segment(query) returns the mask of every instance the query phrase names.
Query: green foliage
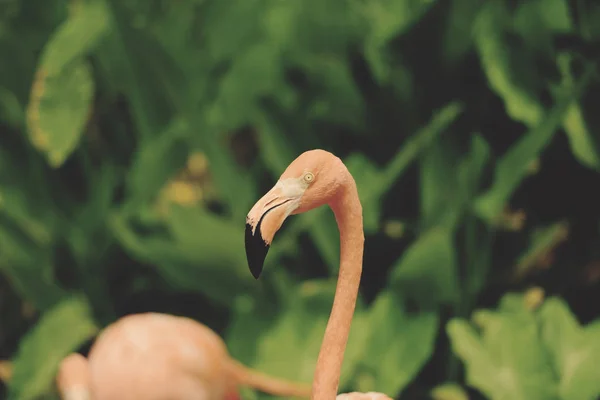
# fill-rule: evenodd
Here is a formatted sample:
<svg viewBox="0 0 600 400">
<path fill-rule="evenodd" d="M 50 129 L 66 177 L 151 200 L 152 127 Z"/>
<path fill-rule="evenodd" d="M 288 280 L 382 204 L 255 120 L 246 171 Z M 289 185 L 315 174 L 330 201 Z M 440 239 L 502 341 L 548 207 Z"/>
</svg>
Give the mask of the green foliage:
<svg viewBox="0 0 600 400">
<path fill-rule="evenodd" d="M 525 2 L 460 0 L 289 1 L 275 0 L 47 0 L 40 2 L 9 0 L 0 4 L 0 307 L 34 309 L 34 316 L 16 311 L 0 315 L 0 355 L 15 362 L 15 374 L 7 393 L 15 399 L 47 398 L 60 359 L 124 313 L 154 310 L 191 315 L 220 333 L 233 356 L 261 372 L 310 383 L 333 299 L 339 256 L 339 236 L 334 215 L 326 206 L 289 218 L 275 238 L 259 282 L 249 274 L 244 248 L 244 221 L 250 208 L 299 154 L 314 147 L 330 150 L 341 158 L 355 178 L 363 210 L 366 245 L 362 285 L 340 379 L 340 391 L 379 391 L 409 399 L 428 393 L 437 400 L 464 400 L 467 385 L 489 399 L 591 400 L 599 396 L 600 329 L 598 309 L 579 305 L 568 293 L 598 292 L 598 200 L 593 189 L 600 184 L 600 142 L 596 102 L 600 6 L 593 1 L 535 0 Z M 500 294 L 540 284 L 553 295 L 536 308 L 535 294 Z M 244 399 L 268 397 L 245 389 Z M 486 309 L 501 297 L 497 310 Z"/>
<path fill-rule="evenodd" d="M 99 331 L 92 318 L 89 305 L 82 296 L 66 298 L 45 314 L 30 333 L 22 339 L 19 350 L 14 361 L 14 373 L 10 387 L 9 397 L 13 399 L 36 399 L 48 392 L 54 383 L 58 364 L 62 359 L 72 352 Z"/>
<path fill-rule="evenodd" d="M 599 332 L 597 328 L 600 320 L 584 328 L 580 326 L 564 302 L 557 298 L 550 298 L 542 304 L 539 310 L 532 310 L 527 304 L 524 297 L 511 298 L 510 294 L 504 297 L 498 310 L 480 310 L 473 313 L 473 319 L 480 329 L 480 335 L 466 320 L 454 319 L 448 323 L 447 330 L 455 352 L 466 363 L 468 384 L 479 389 L 492 399 L 594 399 L 599 392 L 598 373 L 594 367 L 585 364 L 597 359 Z"/>
<path fill-rule="evenodd" d="M 434 349 L 435 339 L 438 328 L 438 315 L 434 312 L 423 312 L 413 316 L 405 310 L 401 300 L 395 295 L 389 291 L 384 291 L 378 297 L 371 308 L 368 322 L 371 333 L 367 339 L 368 344 L 363 354 L 363 364 L 364 374 L 373 376 L 364 391 L 369 391 L 371 386 L 384 393 L 398 393 L 410 383 L 428 360 Z"/>
<path fill-rule="evenodd" d="M 49 163 L 55 167 L 60 166 L 76 148 L 88 117 L 93 98 L 94 84 L 91 68 L 85 58 L 109 27 L 107 15 L 103 1 L 95 1 L 85 4 L 70 18 L 61 25 L 48 41 L 41 57 L 27 112 L 28 130 L 32 144 L 39 150 L 47 153 Z"/>
<path fill-rule="evenodd" d="M 411 247 L 407 249 L 395 267 L 390 278 L 391 282 L 397 284 L 405 295 L 416 300 L 425 307 L 429 308 L 443 302 L 456 302 L 458 298 L 458 292 L 459 288 L 457 279 L 456 256 L 452 240 L 451 232 L 441 226 L 423 234 Z"/>
<path fill-rule="evenodd" d="M 564 301 L 558 298 L 547 299 L 540 312 L 540 317 L 542 329 L 542 339 L 552 357 L 554 369 L 559 376 L 558 387 L 558 392 L 561 398 L 570 400 L 581 399 L 594 399 L 600 391 L 600 377 L 599 372 L 595 365 L 596 361 L 600 355 L 600 319 L 582 328 L 575 318 Z"/>
</svg>

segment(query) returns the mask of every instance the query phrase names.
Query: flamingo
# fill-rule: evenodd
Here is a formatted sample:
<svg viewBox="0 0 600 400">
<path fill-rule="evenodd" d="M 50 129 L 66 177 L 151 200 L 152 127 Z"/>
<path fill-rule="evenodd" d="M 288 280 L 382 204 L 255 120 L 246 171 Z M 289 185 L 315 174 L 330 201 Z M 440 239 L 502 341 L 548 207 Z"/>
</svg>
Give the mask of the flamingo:
<svg viewBox="0 0 600 400">
<path fill-rule="evenodd" d="M 259 278 L 262 272 L 265 258 L 276 233 L 289 215 L 299 214 L 327 204 L 334 212 L 340 235 L 340 257 L 339 274 L 332 308 L 321 346 L 314 374 L 311 395 L 311 400 L 392 400 L 387 395 L 373 392 L 337 394 L 343 360 L 357 299 L 362 270 L 364 239 L 362 208 L 354 179 L 342 161 L 330 152 L 317 149 L 303 152 L 285 170 L 273 188 L 264 195 L 251 209 L 246 217 L 245 243 L 248 266 L 255 279 Z"/>
<path fill-rule="evenodd" d="M 125 316 L 104 329 L 94 343 L 87 358 L 77 353 L 70 354 L 61 361 L 56 378 L 56 386 L 63 400 L 220 400 L 239 400 L 238 388 L 241 384 L 267 393 L 284 397 L 309 397 L 310 386 L 280 380 L 250 369 L 230 357 L 223 341 L 213 330 L 189 318 L 157 313 L 143 313 Z"/>
</svg>

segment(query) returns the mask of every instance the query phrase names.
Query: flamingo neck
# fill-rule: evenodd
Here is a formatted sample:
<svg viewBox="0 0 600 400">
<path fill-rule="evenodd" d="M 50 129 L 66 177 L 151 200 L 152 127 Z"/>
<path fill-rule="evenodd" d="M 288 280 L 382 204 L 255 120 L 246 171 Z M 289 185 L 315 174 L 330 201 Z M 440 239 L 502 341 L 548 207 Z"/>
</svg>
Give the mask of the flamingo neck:
<svg viewBox="0 0 600 400">
<path fill-rule="evenodd" d="M 334 400 L 337 395 L 343 360 L 357 299 L 362 269 L 364 245 L 364 238 L 362 209 L 354 180 L 349 176 L 348 184 L 337 199 L 330 204 L 336 218 L 340 234 L 340 261 L 339 274 L 332 308 L 319 354 L 313 381 L 311 400 Z"/>
</svg>

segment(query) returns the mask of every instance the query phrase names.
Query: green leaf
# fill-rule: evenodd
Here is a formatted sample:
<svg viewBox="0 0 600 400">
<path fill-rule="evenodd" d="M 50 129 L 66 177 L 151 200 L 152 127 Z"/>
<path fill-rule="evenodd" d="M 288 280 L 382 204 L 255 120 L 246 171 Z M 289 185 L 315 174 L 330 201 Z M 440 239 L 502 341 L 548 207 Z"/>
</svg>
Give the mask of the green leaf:
<svg viewBox="0 0 600 400">
<path fill-rule="evenodd" d="M 74 296 L 65 299 L 43 315 L 41 319 L 20 343 L 18 353 L 14 361 L 14 374 L 9 386 L 9 398 L 23 400 L 36 399 L 49 391 L 54 381 L 59 363 L 70 353 L 74 351 L 98 332 L 98 328 L 92 318 L 90 308 L 84 297 Z"/>
<path fill-rule="evenodd" d="M 559 375 L 559 392 L 562 400 L 590 400 L 597 399 L 600 394 L 600 371 L 597 366 L 600 359 L 600 321 L 582 328 L 570 310 L 564 300 L 557 298 L 549 298 L 544 303 L 540 311 L 540 317 L 542 324 L 542 337 L 553 359 L 554 364 Z"/>
<path fill-rule="evenodd" d="M 43 69 L 35 82 L 32 98 L 27 111 L 27 117 L 29 138 L 34 146 L 46 155 L 49 164 L 53 167 L 60 167 L 78 145 L 88 119 L 94 92 L 94 83 L 89 64 L 80 61 L 53 75 L 45 75 Z"/>
<path fill-rule="evenodd" d="M 90 0 L 82 3 L 68 20 L 63 23 L 52 36 L 45 47 L 42 55 L 40 67 L 46 76 L 50 77 L 63 74 L 73 64 L 79 63 L 109 31 L 111 26 L 107 9 L 103 0 Z"/>
<path fill-rule="evenodd" d="M 596 170 L 600 170 L 600 156 L 598 150 L 598 146 L 600 143 L 595 140 L 593 135 L 589 130 L 583 115 L 583 110 L 579 102 L 574 102 L 567 110 L 563 124 L 564 129 L 568 137 L 572 152 L 575 156 L 583 165 Z M 569 55 L 563 54 L 558 59 L 559 68 L 563 76 L 562 87 L 569 89 L 574 85 L 574 79 L 571 70 L 571 63 L 572 59 Z"/>
<path fill-rule="evenodd" d="M 452 345 L 453 352 L 465 363 L 466 371 L 466 380 L 468 384 L 476 387 L 486 395 L 491 396 L 495 393 L 497 383 L 494 379 L 496 372 L 492 359 L 482 344 L 476 332 L 466 321 L 459 319 L 453 319 L 446 325 L 446 330 Z"/>
<path fill-rule="evenodd" d="M 580 106 L 573 104 L 568 110 L 565 117 L 564 127 L 569 139 L 570 146 L 576 158 L 583 164 L 593 169 L 600 170 L 600 157 L 596 149 L 596 145 L 592 138 L 591 134 L 587 128 Z"/>
<path fill-rule="evenodd" d="M 379 294 L 375 302 L 368 312 L 368 324 L 371 332 L 367 340 L 366 348 L 362 362 L 374 377 L 373 388 L 366 389 L 392 394 L 398 393 L 406 387 L 416 376 L 433 353 L 439 323 L 437 314 L 432 312 L 424 312 L 412 315 L 404 311 L 404 307 L 399 298 L 391 291 L 387 290 Z"/>
<path fill-rule="evenodd" d="M 487 1 L 476 21 L 474 35 L 481 62 L 491 88 L 503 99 L 507 114 L 513 119 L 524 123 L 529 127 L 538 125 L 542 121 L 544 109 L 536 95 L 526 88 L 516 79 L 524 74 L 522 70 L 514 71 L 514 64 L 525 62 L 519 58 L 515 60 L 515 54 L 511 53 L 512 49 L 506 42 L 504 37 L 508 18 L 508 13 L 503 2 L 496 0 Z"/>
<path fill-rule="evenodd" d="M 472 136 L 470 152 L 460 163 L 458 167 L 458 179 L 463 197 L 463 201 L 470 203 L 475 196 L 480 186 L 486 164 L 489 162 L 491 151 L 489 145 L 482 136 L 476 134 Z"/>
<path fill-rule="evenodd" d="M 420 198 L 421 207 L 420 212 L 423 230 L 442 223 L 449 218 L 449 226 L 453 226 L 461 205 L 461 193 L 455 189 L 458 185 L 456 172 L 458 155 L 451 141 L 441 138 L 424 153 L 420 163 Z"/>
<path fill-rule="evenodd" d="M 588 68 L 582 78 L 573 89 L 562 95 L 555 105 L 545 116 L 539 125 L 529 131 L 515 144 L 510 148 L 497 164 L 493 186 L 476 200 L 475 209 L 478 214 L 489 223 L 493 223 L 502 210 L 512 194 L 527 174 L 528 166 L 543 150 L 550 141 L 563 120 L 570 106 L 581 94 L 591 79 L 593 72 L 593 68 Z"/>
<path fill-rule="evenodd" d="M 537 324 L 532 313 L 498 313 L 490 311 L 482 311 L 476 318 L 482 326 L 483 333 L 480 337 L 466 321 L 459 319 L 453 319 L 447 325 L 447 330 L 454 353 L 465 363 L 467 384 L 476 388 L 489 398 L 495 400 L 513 399 L 518 400 L 544 400 L 557 399 L 553 372 L 549 366 L 545 351 L 539 340 Z"/>
<path fill-rule="evenodd" d="M 407 296 L 416 300 L 426 308 L 447 302 L 453 303 L 457 301 L 459 292 L 455 251 L 452 232 L 445 228 L 437 227 L 431 229 L 420 236 L 404 253 L 393 267 L 390 278 L 393 286 L 398 285 L 400 290 Z"/>
<path fill-rule="evenodd" d="M 454 230 L 460 222 L 463 215 L 467 213 L 479 188 L 484 168 L 489 158 L 490 149 L 486 141 L 478 135 L 473 135 L 471 143 L 471 148 L 468 154 L 460 161 L 457 150 L 454 146 L 453 142 L 444 137 L 430 148 L 421 162 L 421 225 L 423 229 L 438 226 L 444 226 L 450 230 Z"/>
<path fill-rule="evenodd" d="M 83 3 L 76 13 L 61 25 L 45 46 L 38 69 L 27 111 L 27 124 L 30 140 L 37 149 L 45 154 L 50 165 L 54 167 L 60 167 L 78 145 L 90 112 L 94 91 L 94 83 L 90 66 L 84 59 L 95 47 L 104 34 L 108 32 L 110 25 L 107 12 L 103 1 L 90 1 Z"/>
</svg>

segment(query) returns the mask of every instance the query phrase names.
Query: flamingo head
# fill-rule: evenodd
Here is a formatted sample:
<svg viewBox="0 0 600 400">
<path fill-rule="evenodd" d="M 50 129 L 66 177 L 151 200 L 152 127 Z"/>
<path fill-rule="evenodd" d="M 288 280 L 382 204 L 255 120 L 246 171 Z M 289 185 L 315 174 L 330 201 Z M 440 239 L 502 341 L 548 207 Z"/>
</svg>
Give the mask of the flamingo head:
<svg viewBox="0 0 600 400">
<path fill-rule="evenodd" d="M 245 243 L 247 258 L 250 270 L 257 280 L 262 271 L 265 258 L 275 235 L 289 215 L 302 213 L 332 202 L 342 185 L 344 179 L 348 174 L 347 169 L 339 158 L 329 152 L 317 149 L 304 152 L 293 161 L 282 174 L 273 188 L 257 201 L 248 214 L 246 220 Z"/>
</svg>

